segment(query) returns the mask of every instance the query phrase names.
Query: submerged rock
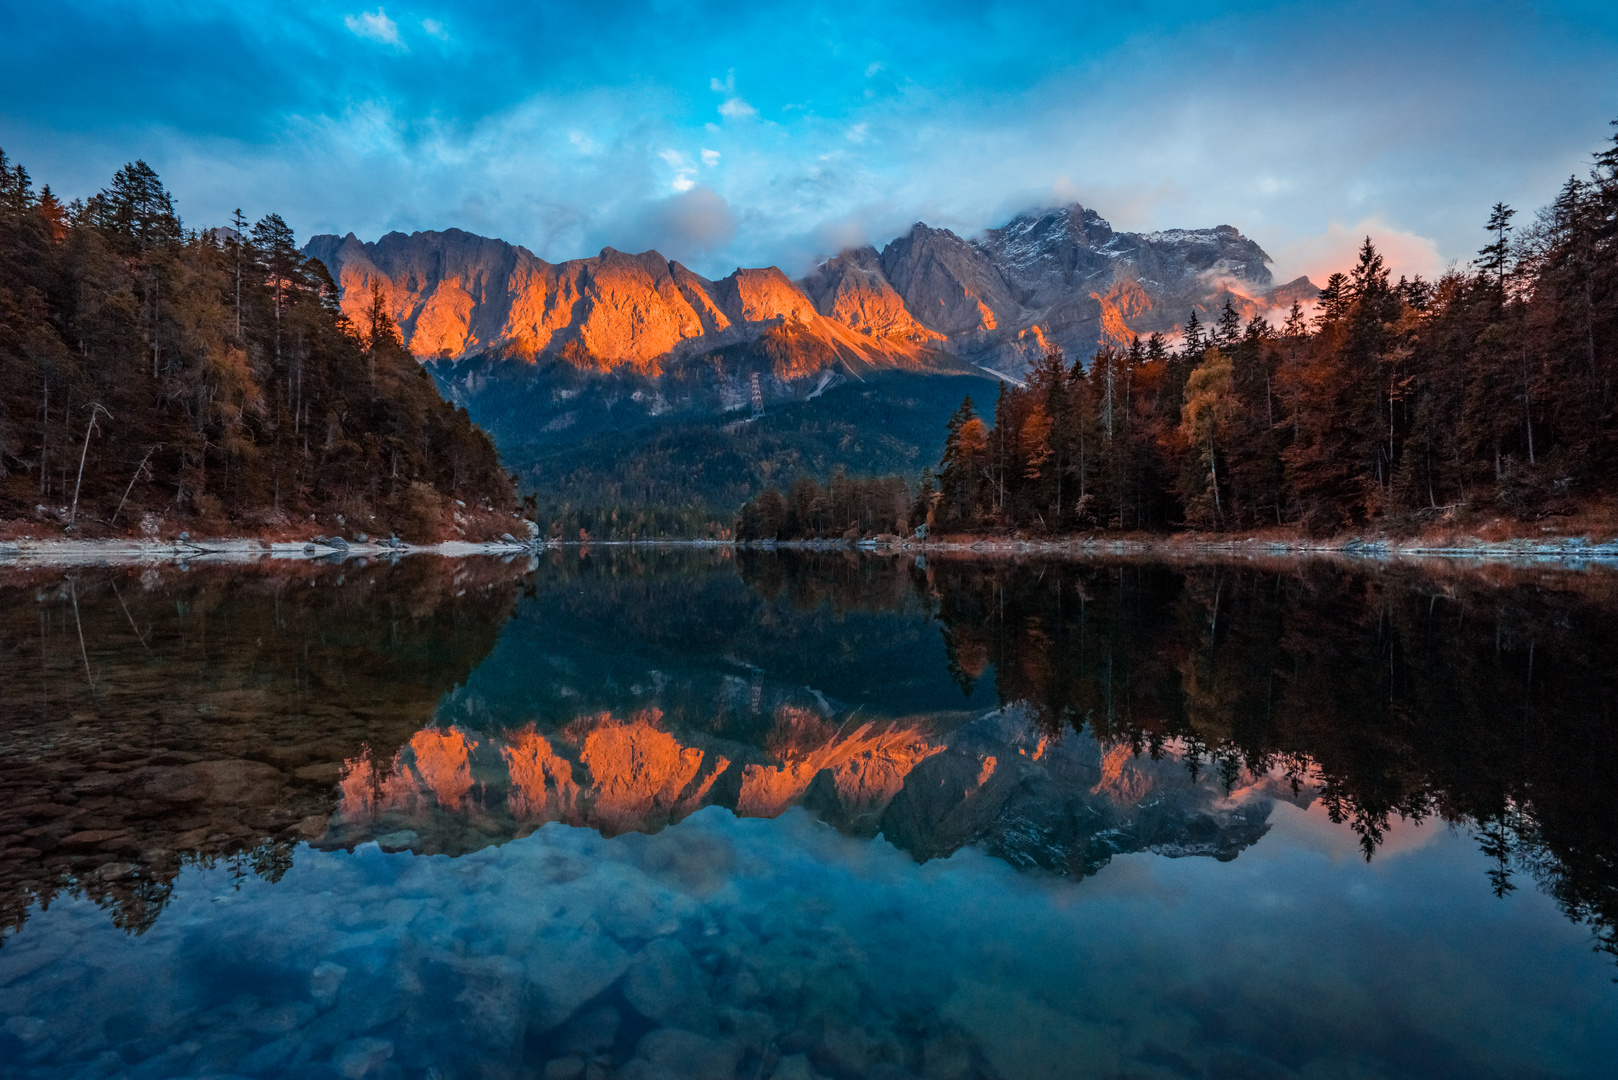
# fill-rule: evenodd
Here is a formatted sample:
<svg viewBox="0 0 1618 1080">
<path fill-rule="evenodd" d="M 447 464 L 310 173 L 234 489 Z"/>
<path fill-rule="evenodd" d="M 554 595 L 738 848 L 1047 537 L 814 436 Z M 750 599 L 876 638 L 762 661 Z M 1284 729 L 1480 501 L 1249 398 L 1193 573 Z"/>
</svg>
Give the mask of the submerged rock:
<svg viewBox="0 0 1618 1080">
<path fill-rule="evenodd" d="M 554 1059 L 546 1063 L 542 1073 L 544 1080 L 579 1080 L 585 1075 L 586 1063 L 583 1057 L 576 1055 L 572 1055 L 562 1058 Z"/>
<path fill-rule="evenodd" d="M 582 1005 L 597 996 L 619 979 L 630 966 L 629 953 L 609 938 L 597 935 L 581 935 L 573 938 L 542 938 L 537 941 L 525 964 L 525 971 L 534 995 L 531 1001 L 537 1030 L 545 1030 L 563 1023 Z"/>
<path fill-rule="evenodd" d="M 714 1039 L 676 1028 L 659 1028 L 645 1035 L 637 1045 L 637 1055 L 619 1073 L 626 1080 L 733 1080 L 742 1054 L 742 1048 L 734 1042 Z"/>
<path fill-rule="evenodd" d="M 454 1014 L 458 1027 L 478 1042 L 494 1048 L 509 1048 L 521 1041 L 527 1021 L 527 998 L 524 966 L 516 960 L 502 956 L 459 959 L 455 966 L 463 981 L 463 987 L 453 1000 Z"/>
<path fill-rule="evenodd" d="M 555 1036 L 554 1049 L 573 1055 L 588 1055 L 611 1047 L 617 1038 L 622 1022 L 618 1011 L 610 1006 L 604 1006 L 583 1013 L 567 1022 Z"/>
<path fill-rule="evenodd" d="M 654 1021 L 679 1015 L 683 1019 L 699 1021 L 713 1010 L 699 970 L 685 947 L 673 939 L 661 938 L 647 944 L 625 977 L 624 998 L 642 1015 Z"/>
<path fill-rule="evenodd" d="M 769 1074 L 770 1080 L 819 1080 L 820 1075 L 813 1070 L 806 1055 L 800 1053 L 782 1057 L 777 1064 L 775 1070 Z"/>
<path fill-rule="evenodd" d="M 392 1041 L 375 1038 L 359 1038 L 343 1044 L 332 1055 L 332 1065 L 344 1080 L 356 1080 L 380 1069 L 386 1061 L 394 1055 L 394 1045 Z"/>
</svg>

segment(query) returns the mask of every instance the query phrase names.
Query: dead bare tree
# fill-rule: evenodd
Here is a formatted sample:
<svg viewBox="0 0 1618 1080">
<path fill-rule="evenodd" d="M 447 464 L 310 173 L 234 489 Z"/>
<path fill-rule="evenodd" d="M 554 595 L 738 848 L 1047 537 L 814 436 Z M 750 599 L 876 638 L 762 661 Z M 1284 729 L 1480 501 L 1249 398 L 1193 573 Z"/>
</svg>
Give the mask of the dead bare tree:
<svg viewBox="0 0 1618 1080">
<path fill-rule="evenodd" d="M 108 416 L 109 420 L 114 419 L 111 413 L 98 403 L 91 403 L 91 416 L 86 432 L 75 488 L 68 526 L 72 528 L 76 521 L 76 513 L 85 461 L 87 456 L 88 443 L 93 432 L 99 430 L 96 422 L 98 414 L 104 414 Z"/>
</svg>

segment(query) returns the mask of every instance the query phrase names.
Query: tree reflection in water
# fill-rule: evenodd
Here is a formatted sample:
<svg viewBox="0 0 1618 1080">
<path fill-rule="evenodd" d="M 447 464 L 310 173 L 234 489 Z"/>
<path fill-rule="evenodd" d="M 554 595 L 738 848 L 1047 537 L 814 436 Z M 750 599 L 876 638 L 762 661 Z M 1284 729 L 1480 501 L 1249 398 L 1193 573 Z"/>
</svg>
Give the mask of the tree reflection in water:
<svg viewBox="0 0 1618 1080">
<path fill-rule="evenodd" d="M 409 559 L 396 566 L 278 561 L 238 566 L 10 570 L 0 584 L 0 681 L 7 705 L 0 736 L 0 925 L 21 926 L 31 905 L 48 903 L 60 892 L 86 895 L 108 908 L 117 924 L 140 933 L 158 916 L 184 863 L 227 863 L 237 874 L 278 878 L 290 864 L 296 843 L 324 832 L 342 762 L 363 745 L 397 746 L 430 721 L 437 702 L 487 654 L 509 614 L 526 566 L 483 560 Z"/>
<path fill-rule="evenodd" d="M 895 604 L 901 580 L 930 604 L 947 650 L 949 671 L 965 691 L 989 677 L 1001 702 L 1022 702 L 1052 736 L 1076 730 L 1156 761 L 1172 748 L 1192 773 L 1211 769 L 1229 790 L 1242 774 L 1277 773 L 1296 785 L 1313 781 L 1333 821 L 1351 826 L 1370 860 L 1395 819 L 1437 819 L 1470 829 L 1494 865 L 1489 874 L 1499 896 L 1515 888 L 1514 875 L 1525 872 L 1556 899 L 1569 918 L 1591 923 L 1600 949 L 1618 956 L 1618 810 L 1611 764 L 1618 759 L 1618 580 L 1608 571 L 1284 560 L 1168 565 L 1139 562 L 991 563 L 941 559 L 891 562 L 796 554 L 748 555 L 741 571 L 761 592 L 805 603 L 882 606 Z"/>
</svg>

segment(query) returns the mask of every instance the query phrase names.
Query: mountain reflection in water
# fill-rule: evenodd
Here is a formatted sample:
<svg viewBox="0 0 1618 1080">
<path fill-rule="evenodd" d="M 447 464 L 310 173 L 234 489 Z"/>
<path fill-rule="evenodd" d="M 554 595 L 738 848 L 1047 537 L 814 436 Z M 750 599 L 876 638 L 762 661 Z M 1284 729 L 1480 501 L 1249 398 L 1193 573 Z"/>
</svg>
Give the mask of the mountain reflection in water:
<svg viewBox="0 0 1618 1080">
<path fill-rule="evenodd" d="M 16 572 L 0 582 L 0 674 L 9 710 L 0 728 L 0 911 L 14 930 L 0 945 L 0 1061 L 0 1075 L 323 1075 L 770 1076 L 1357 1076 L 1587 1074 L 1594 1049 L 1615 1043 L 1613 1000 L 1577 996 L 1564 969 L 1542 976 L 1570 997 L 1525 1003 L 1518 1022 L 1489 1018 L 1519 980 L 1577 944 L 1537 922 L 1473 964 L 1472 988 L 1442 985 L 1448 935 L 1550 902 L 1612 954 L 1618 922 L 1618 815 L 1612 800 L 1618 580 L 1605 572 L 1311 563 L 987 562 L 596 547 L 527 561 L 407 559 L 397 564 Z M 1242 891 L 1280 897 L 1255 948 L 1292 955 L 1293 968 L 1260 975 L 1204 970 L 1163 1000 L 1137 982 L 1111 1006 L 1096 999 L 1108 981 L 1066 963 L 1162 965 L 1166 949 L 1245 935 Z M 1374 936 L 1406 933 L 1421 889 L 1438 890 L 1457 924 L 1380 958 L 1406 974 L 1397 987 L 1318 937 L 1320 926 L 1353 926 L 1366 882 L 1385 882 Z M 1474 995 L 1470 1021 L 1383 1017 L 1376 1035 L 1306 1017 L 1259 977 L 1363 1008 L 1426 1010 L 1426 994 Z M 1341 834 L 1358 856 L 1327 871 L 1307 852 Z M 1421 850 L 1394 856 L 1392 840 L 1423 820 L 1440 834 Z M 985 929 L 999 903 L 1049 929 Z M 1156 945 L 1147 912 L 1185 924 Z M 1089 940 L 1103 911 L 1121 936 L 1106 946 Z M 1045 1051 L 1005 1034 L 1036 1019 Z M 1196 915 L 1165 898 L 1189 888 L 1206 902 Z M 92 1018 L 68 1040 L 52 1013 Z M 947 935 L 976 925 L 983 954 Z M 183 970 L 148 986 L 153 962 Z M 115 947 L 114 926 L 146 935 Z M 1262 1046 L 1267 1024 L 1291 1042 Z M 1095 875 L 1072 895 L 1048 890 Z"/>
</svg>

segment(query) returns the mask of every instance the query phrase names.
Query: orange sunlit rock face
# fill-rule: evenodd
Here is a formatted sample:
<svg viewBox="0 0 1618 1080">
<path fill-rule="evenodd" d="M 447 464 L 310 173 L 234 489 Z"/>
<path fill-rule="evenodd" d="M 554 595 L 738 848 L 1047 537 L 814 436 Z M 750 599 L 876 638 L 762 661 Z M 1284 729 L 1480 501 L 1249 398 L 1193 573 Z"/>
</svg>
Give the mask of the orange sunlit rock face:
<svg viewBox="0 0 1618 1080">
<path fill-rule="evenodd" d="M 886 802 L 902 787 L 906 776 L 920 762 L 943 749 L 906 727 L 890 728 L 867 723 L 847 733 L 833 730 L 809 710 L 784 706 L 776 712 L 776 729 L 768 745 L 779 748 L 785 760 L 778 767 L 752 763 L 743 767 L 741 791 L 736 810 L 742 816 L 775 817 L 800 800 L 816 776 L 827 771 L 842 807 L 855 813 Z"/>
<path fill-rule="evenodd" d="M 1093 292 L 1089 295 L 1100 305 L 1101 330 L 1104 343 L 1117 348 L 1127 348 L 1138 332 L 1131 327 L 1153 310 L 1153 302 L 1139 283 L 1131 280 L 1116 280 L 1105 294 Z"/>
<path fill-rule="evenodd" d="M 785 379 L 811 375 L 840 360 L 876 367 L 917 363 L 919 347 L 935 337 L 903 314 L 903 302 L 892 293 L 887 330 L 878 340 L 818 311 L 814 302 L 777 268 L 741 269 L 718 282 L 707 279 L 653 251 L 633 255 L 607 248 L 593 258 L 550 264 L 521 249 L 450 229 L 444 233 L 388 234 L 371 250 L 350 235 L 325 257 L 335 265 L 343 312 L 360 326 L 374 286 L 379 287 L 410 351 L 419 358 L 458 357 L 501 349 L 530 360 L 552 354 L 591 370 L 661 374 L 668 359 L 751 338 L 775 328 L 794 327 L 811 346 L 776 364 Z"/>
<path fill-rule="evenodd" d="M 468 751 L 474 746 L 459 730 L 451 729 L 446 732 L 426 730 L 417 733 L 409 743 L 415 769 L 423 784 L 435 797 L 439 805 L 449 809 L 460 808 L 473 784 Z"/>
<path fill-rule="evenodd" d="M 1135 752 L 1128 745 L 1120 744 L 1107 749 L 1100 763 L 1100 777 L 1091 792 L 1095 794 L 1106 794 L 1120 804 L 1132 805 L 1141 801 L 1150 791 L 1153 785 L 1152 777 L 1135 765 Z"/>
<path fill-rule="evenodd" d="M 564 820 L 576 811 L 581 788 L 574 780 L 572 764 L 554 752 L 549 741 L 530 727 L 512 737 L 511 741 L 500 748 L 509 773 L 508 803 L 515 819 L 526 822 Z"/>
<path fill-rule="evenodd" d="M 1244 321 L 1259 313 L 1283 317 L 1295 299 L 1309 307 L 1318 291 L 1305 277 L 1272 289 L 1264 251 L 1232 227 L 1118 235 L 1095 213 L 1075 205 L 1023 215 L 972 240 L 920 223 L 879 251 L 870 246 L 844 249 L 794 283 L 776 267 L 742 269 L 710 281 L 654 251 L 633 254 L 606 248 L 592 258 L 549 264 L 524 248 L 454 230 L 386 235 L 373 244 L 329 235 L 314 237 L 306 248 L 332 271 L 346 315 L 360 323 L 374 283 L 380 287 L 409 349 L 420 358 L 505 354 L 531 360 L 558 357 L 587 370 L 658 376 L 678 362 L 739 344 L 756 343 L 769 331 L 795 327 L 813 348 L 800 346 L 786 359 L 767 345 L 774 375 L 788 382 L 842 364 L 857 375 L 866 367 L 959 370 L 962 359 L 1011 375 L 1055 346 L 1074 358 L 1088 357 L 1097 345 L 1125 347 L 1137 336 L 1180 333 L 1185 312 L 1196 310 L 1206 323 L 1229 301 Z"/>
<path fill-rule="evenodd" d="M 937 347 L 944 342 L 944 336 L 925 327 L 910 314 L 903 299 L 882 273 L 879 257 L 874 249 L 868 247 L 846 251 L 818 267 L 802 283 L 806 294 L 810 296 L 821 314 L 863 336 L 886 343 Z"/>
<path fill-rule="evenodd" d="M 478 745 L 453 727 L 446 732 L 428 728 L 417 732 L 406 746 L 402 747 L 385 770 L 373 759 L 369 748 L 344 762 L 339 779 L 339 816 L 351 820 L 366 820 L 391 811 L 411 812 L 424 806 L 428 795 L 446 810 L 459 810 L 464 806 L 473 783 L 470 762 L 471 751 Z"/>
<path fill-rule="evenodd" d="M 593 798 L 590 817 L 595 824 L 610 830 L 624 831 L 640 827 L 653 817 L 670 812 L 680 803 L 682 795 L 701 770 L 704 755 L 700 749 L 683 747 L 673 736 L 655 726 L 661 719 L 661 711 L 654 709 L 637 714 L 627 722 L 618 721 L 605 714 L 572 726 L 589 725 L 578 757 L 589 772 Z"/>
</svg>

